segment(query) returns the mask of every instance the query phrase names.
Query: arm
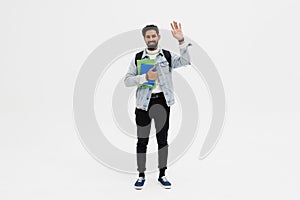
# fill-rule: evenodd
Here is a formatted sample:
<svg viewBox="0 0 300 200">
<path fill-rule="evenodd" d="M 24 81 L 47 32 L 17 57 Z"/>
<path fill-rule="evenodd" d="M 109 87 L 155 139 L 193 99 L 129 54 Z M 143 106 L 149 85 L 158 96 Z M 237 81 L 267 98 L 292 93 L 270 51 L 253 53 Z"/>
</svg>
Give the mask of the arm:
<svg viewBox="0 0 300 200">
<path fill-rule="evenodd" d="M 132 59 L 131 64 L 130 62 L 129 68 L 126 74 L 124 79 L 124 83 L 126 87 L 138 86 L 142 84 L 147 81 L 146 76 L 146 74 L 141 75 L 137 75 L 137 68 L 135 64 L 135 59 Z"/>
<path fill-rule="evenodd" d="M 177 24 L 177 22 L 173 21 L 173 24 L 171 23 L 172 30 L 171 31 L 173 36 L 179 43 L 180 52 L 180 56 L 177 55 L 173 53 L 171 53 L 172 59 L 172 68 L 176 68 L 191 64 L 190 60 L 190 56 L 188 51 L 188 47 L 191 46 L 191 43 L 186 44 L 184 41 L 183 30 L 182 32 L 181 23 Z"/>
<path fill-rule="evenodd" d="M 171 52 L 172 62 L 171 61 L 172 67 L 173 68 L 177 68 L 182 67 L 187 65 L 191 65 L 191 61 L 188 49 L 188 47 L 192 45 L 191 43 L 185 44 L 187 43 L 184 43 L 179 45 L 180 51 L 180 56 Z"/>
</svg>

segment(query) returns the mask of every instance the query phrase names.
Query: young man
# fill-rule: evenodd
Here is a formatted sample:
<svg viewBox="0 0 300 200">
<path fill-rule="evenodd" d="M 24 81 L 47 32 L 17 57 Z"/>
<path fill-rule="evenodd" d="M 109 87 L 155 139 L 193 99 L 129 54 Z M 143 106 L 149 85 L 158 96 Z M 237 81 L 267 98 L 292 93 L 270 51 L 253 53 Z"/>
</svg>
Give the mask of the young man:
<svg viewBox="0 0 300 200">
<path fill-rule="evenodd" d="M 137 162 L 139 177 L 134 185 L 136 189 L 142 189 L 145 181 L 145 176 L 146 152 L 151 126 L 151 120 L 154 119 L 156 131 L 156 137 L 158 145 L 158 160 L 159 176 L 158 181 L 163 187 L 167 189 L 171 188 L 171 184 L 167 179 L 165 175 L 165 171 L 167 168 L 168 146 L 167 138 L 169 126 L 170 106 L 174 104 L 174 98 L 172 76 L 172 70 L 176 68 L 191 64 L 188 48 L 191 44 L 186 44 L 184 40 L 181 24 L 174 21 L 171 24 L 171 31 L 174 38 L 179 41 L 180 56 L 168 51 L 161 49 L 158 45 L 161 36 L 160 36 L 158 27 L 154 25 L 148 25 L 142 29 L 142 32 L 147 48 L 137 54 L 131 62 L 127 73 L 124 80 L 126 87 L 137 86 L 136 95 L 136 108 L 135 110 L 137 130 L 137 138 L 138 138 L 136 150 L 137 154 Z M 141 60 L 143 59 L 154 59 L 156 64 L 146 74 L 140 75 L 137 72 L 137 60 Z M 149 80 L 156 80 L 156 88 L 142 87 L 140 86 Z"/>
</svg>

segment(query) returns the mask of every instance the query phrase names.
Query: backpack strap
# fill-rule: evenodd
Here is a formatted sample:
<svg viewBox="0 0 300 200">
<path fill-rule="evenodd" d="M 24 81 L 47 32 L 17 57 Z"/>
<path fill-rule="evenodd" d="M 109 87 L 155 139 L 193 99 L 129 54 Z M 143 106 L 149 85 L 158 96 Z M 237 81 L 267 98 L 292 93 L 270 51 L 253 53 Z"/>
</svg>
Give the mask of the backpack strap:
<svg viewBox="0 0 300 200">
<path fill-rule="evenodd" d="M 143 51 L 142 51 L 138 53 L 137 53 L 135 57 L 135 64 L 137 68 L 137 60 L 141 60 L 143 53 Z"/>
<path fill-rule="evenodd" d="M 172 63 L 171 62 L 172 58 L 171 60 L 171 55 L 169 51 L 168 50 L 162 49 L 164 55 L 169 64 L 169 72 L 171 72 L 172 66 L 171 68 L 172 64 L 171 66 Z"/>
</svg>

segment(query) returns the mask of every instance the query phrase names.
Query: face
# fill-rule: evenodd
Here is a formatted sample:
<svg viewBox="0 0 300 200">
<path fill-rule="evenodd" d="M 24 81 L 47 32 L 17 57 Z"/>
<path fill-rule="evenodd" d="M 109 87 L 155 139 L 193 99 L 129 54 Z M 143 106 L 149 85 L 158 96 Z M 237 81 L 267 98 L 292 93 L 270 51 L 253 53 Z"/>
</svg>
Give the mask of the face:
<svg viewBox="0 0 300 200">
<path fill-rule="evenodd" d="M 157 35 L 156 31 L 154 30 L 150 30 L 146 31 L 146 33 L 144 39 L 147 45 L 148 49 L 156 49 L 158 45 L 158 42 L 160 38 L 160 35 Z"/>
</svg>

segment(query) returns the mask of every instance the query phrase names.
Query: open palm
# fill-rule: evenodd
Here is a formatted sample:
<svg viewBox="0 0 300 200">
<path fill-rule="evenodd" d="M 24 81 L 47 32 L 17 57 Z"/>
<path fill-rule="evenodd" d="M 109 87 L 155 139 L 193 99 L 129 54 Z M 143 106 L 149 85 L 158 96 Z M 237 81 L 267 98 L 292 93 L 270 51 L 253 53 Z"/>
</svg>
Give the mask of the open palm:
<svg viewBox="0 0 300 200">
<path fill-rule="evenodd" d="M 183 32 L 181 27 L 181 23 L 178 24 L 177 22 L 173 21 L 173 23 L 171 23 L 172 30 L 171 31 L 174 38 L 178 40 L 182 40 L 183 38 Z"/>
</svg>

